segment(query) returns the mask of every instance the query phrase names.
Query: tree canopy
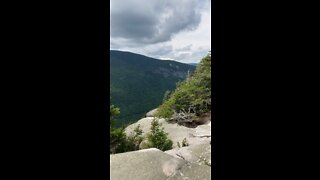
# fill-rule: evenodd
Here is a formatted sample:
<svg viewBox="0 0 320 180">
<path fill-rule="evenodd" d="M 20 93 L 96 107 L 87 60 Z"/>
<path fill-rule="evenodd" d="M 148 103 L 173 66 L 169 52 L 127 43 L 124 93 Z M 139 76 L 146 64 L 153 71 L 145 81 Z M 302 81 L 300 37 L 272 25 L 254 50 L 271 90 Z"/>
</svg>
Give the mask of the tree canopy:
<svg viewBox="0 0 320 180">
<path fill-rule="evenodd" d="M 211 54 L 209 51 L 208 55 L 203 58 L 197 67 L 194 73 L 188 76 L 187 79 L 177 84 L 176 88 L 170 95 L 166 94 L 165 100 L 158 110 L 157 116 L 159 117 L 168 118 L 172 117 L 174 113 L 182 113 L 180 112 L 192 113 L 198 116 L 206 112 L 210 111 L 211 107 Z"/>
</svg>

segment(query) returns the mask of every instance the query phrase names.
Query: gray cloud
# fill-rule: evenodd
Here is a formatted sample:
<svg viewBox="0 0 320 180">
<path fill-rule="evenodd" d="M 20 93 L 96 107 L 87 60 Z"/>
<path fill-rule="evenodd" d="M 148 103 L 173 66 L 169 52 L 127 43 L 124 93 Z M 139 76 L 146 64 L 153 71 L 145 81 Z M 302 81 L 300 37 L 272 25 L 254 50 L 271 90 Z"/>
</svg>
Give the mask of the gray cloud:
<svg viewBox="0 0 320 180">
<path fill-rule="evenodd" d="M 188 56 L 189 58 L 191 53 L 182 53 L 180 54 L 175 56 L 175 60 L 182 61 L 186 59 Z"/>
<path fill-rule="evenodd" d="M 190 0 L 186 1 L 182 0 L 137 0 L 133 1 L 127 0 L 111 0 L 111 46 L 113 41 L 118 41 L 129 46 L 139 45 L 143 44 L 146 45 L 169 41 L 174 35 L 182 31 L 194 30 L 199 24 L 201 20 L 201 14 L 199 9 L 201 4 L 199 0 Z"/>
<path fill-rule="evenodd" d="M 172 45 L 164 45 L 162 46 L 156 46 L 152 49 L 151 50 L 147 50 L 147 53 L 155 57 L 158 57 L 169 54 L 170 53 L 174 50 L 173 49 Z"/>
<path fill-rule="evenodd" d="M 201 48 L 197 48 L 199 49 L 195 51 L 189 56 L 195 59 L 192 59 L 196 62 L 202 61 L 200 60 L 207 55 L 211 49 L 207 48 L 199 47 Z"/>
<path fill-rule="evenodd" d="M 211 0 L 111 0 L 110 37 L 110 49 L 134 52 L 140 54 L 159 59 L 170 59 L 186 63 L 199 62 L 207 53 L 211 48 L 210 41 L 203 37 L 209 37 L 211 32 L 210 14 L 211 10 L 210 8 Z"/>
<path fill-rule="evenodd" d="M 186 46 L 185 47 L 176 49 L 178 51 L 190 51 L 192 46 L 192 44 L 190 44 Z"/>
</svg>

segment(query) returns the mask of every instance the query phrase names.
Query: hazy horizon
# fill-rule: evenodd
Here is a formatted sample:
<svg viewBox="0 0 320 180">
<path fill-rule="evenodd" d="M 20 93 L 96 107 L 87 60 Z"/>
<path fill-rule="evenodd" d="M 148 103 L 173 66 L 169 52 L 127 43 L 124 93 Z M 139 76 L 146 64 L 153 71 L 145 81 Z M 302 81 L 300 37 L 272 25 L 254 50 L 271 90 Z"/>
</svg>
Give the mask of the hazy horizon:
<svg viewBox="0 0 320 180">
<path fill-rule="evenodd" d="M 167 61 L 165 60 L 171 61 L 175 61 L 180 63 L 191 64 L 196 64 L 200 63 L 201 60 L 200 60 L 197 62 L 187 62 L 177 61 L 173 59 L 161 59 L 147 55 L 142 54 L 135 52 L 122 50 L 114 49 L 110 49 L 110 51 L 115 51 L 126 52 L 140 55 L 145 56 L 149 58 L 158 59 L 158 60 L 162 60 Z"/>
</svg>

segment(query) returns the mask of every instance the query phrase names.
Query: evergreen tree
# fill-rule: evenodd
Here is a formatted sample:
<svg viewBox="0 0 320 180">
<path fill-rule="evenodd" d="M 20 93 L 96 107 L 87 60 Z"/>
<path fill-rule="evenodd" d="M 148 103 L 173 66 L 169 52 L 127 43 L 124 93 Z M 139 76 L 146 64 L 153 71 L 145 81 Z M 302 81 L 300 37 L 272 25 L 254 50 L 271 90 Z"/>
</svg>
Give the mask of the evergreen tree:
<svg viewBox="0 0 320 180">
<path fill-rule="evenodd" d="M 164 128 L 161 128 L 159 123 L 158 120 L 154 119 L 151 124 L 151 131 L 149 135 L 147 136 L 149 144 L 148 145 L 149 148 L 155 148 L 165 151 L 173 148 L 172 147 L 173 142 L 168 138 L 168 134 L 164 132 Z"/>
<path fill-rule="evenodd" d="M 203 58 L 197 67 L 194 73 L 192 74 L 184 81 L 177 83 L 177 87 L 159 108 L 156 116 L 166 118 L 171 118 L 174 113 L 192 113 L 198 116 L 206 112 L 210 111 L 211 107 L 211 53 L 209 52 L 207 56 Z"/>
<path fill-rule="evenodd" d="M 115 105 L 110 105 L 110 153 L 118 153 L 127 151 L 128 147 L 128 144 L 126 135 L 124 131 L 124 128 L 118 128 L 114 127 L 115 117 L 120 114 L 120 109 L 114 106 Z"/>
</svg>

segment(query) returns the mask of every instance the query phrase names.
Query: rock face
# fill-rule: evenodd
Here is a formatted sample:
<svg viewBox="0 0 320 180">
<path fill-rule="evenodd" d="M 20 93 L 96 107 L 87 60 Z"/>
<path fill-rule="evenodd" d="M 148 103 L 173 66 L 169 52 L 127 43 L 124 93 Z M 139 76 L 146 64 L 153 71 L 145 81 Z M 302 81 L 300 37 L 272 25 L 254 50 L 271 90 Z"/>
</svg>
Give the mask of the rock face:
<svg viewBox="0 0 320 180">
<path fill-rule="evenodd" d="M 161 124 L 164 129 L 164 131 L 168 133 L 168 137 L 173 141 L 173 148 L 179 147 L 177 145 L 178 141 L 181 145 L 181 143 L 185 137 L 190 146 L 196 144 L 206 143 L 210 143 L 211 139 L 211 123 L 210 123 L 203 125 L 198 126 L 195 128 L 190 128 L 176 124 L 173 124 L 169 123 L 164 119 L 159 119 L 159 123 Z M 151 123 L 154 118 L 152 117 L 148 117 L 141 119 L 137 122 L 128 126 L 125 130 L 126 134 L 130 135 L 136 127 L 140 124 L 140 126 L 143 131 L 143 135 L 146 135 L 146 133 L 150 132 Z"/>
<path fill-rule="evenodd" d="M 152 110 L 147 113 L 146 112 L 146 117 L 155 117 L 155 113 L 157 112 L 157 109 L 154 109 Z"/>
<path fill-rule="evenodd" d="M 206 165 L 211 166 L 211 147 L 210 143 L 203 143 L 201 144 L 193 145 L 180 148 L 177 148 L 170 150 L 164 152 L 175 157 L 183 159 L 191 163 L 195 163 L 199 165 Z"/>
<path fill-rule="evenodd" d="M 112 155 L 110 157 L 111 172 L 111 180 L 141 180 L 145 179 L 145 180 L 149 179 L 160 180 L 166 179 L 175 173 L 176 170 L 186 163 L 185 161 L 175 158 L 155 148 L 143 150 L 138 151 L 123 153 Z"/>
<path fill-rule="evenodd" d="M 153 148 L 137 151 L 110 155 L 110 162 L 111 170 L 110 168 L 111 175 L 110 180 L 151 180 L 182 180 L 186 179 L 199 180 L 207 180 L 211 179 L 211 170 L 210 166 L 204 165 L 200 165 L 196 163 L 191 163 L 185 160 L 172 156 L 157 149 Z"/>
<path fill-rule="evenodd" d="M 173 142 L 173 149 L 164 152 L 155 148 L 146 149 L 137 151 L 123 153 L 110 155 L 111 176 L 111 180 L 157 180 L 207 180 L 211 179 L 211 121 L 207 124 L 199 126 L 195 128 L 189 128 L 175 124 L 171 124 L 165 121 L 165 119 L 159 119 L 159 122 L 167 133 L 169 137 Z M 134 128 L 140 124 L 140 126 L 143 131 L 143 136 L 150 131 L 151 123 L 154 117 L 146 117 L 131 125 L 125 129 L 126 134 L 128 135 L 133 132 Z M 178 141 L 181 146 L 185 137 L 190 146 L 180 147 L 176 146 Z M 139 145 L 143 146 L 143 143 Z"/>
</svg>

